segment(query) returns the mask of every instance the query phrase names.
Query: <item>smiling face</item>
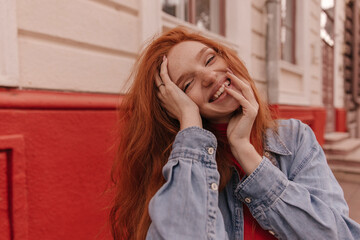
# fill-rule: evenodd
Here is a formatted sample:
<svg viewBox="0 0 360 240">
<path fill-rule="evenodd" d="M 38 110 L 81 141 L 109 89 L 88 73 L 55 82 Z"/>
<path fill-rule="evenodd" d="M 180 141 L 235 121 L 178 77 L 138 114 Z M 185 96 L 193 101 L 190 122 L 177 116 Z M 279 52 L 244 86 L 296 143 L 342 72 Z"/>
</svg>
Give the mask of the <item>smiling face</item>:
<svg viewBox="0 0 360 240">
<path fill-rule="evenodd" d="M 198 105 L 201 116 L 214 123 L 223 123 L 229 121 L 233 112 L 240 107 L 238 102 L 224 91 L 225 86 L 229 88 L 233 88 L 230 80 L 226 76 L 228 66 L 224 59 L 220 56 L 211 48 L 197 41 L 184 41 L 174 46 L 169 52 L 167 56 L 168 60 L 168 69 L 169 75 L 173 82 L 181 89 Z"/>
</svg>

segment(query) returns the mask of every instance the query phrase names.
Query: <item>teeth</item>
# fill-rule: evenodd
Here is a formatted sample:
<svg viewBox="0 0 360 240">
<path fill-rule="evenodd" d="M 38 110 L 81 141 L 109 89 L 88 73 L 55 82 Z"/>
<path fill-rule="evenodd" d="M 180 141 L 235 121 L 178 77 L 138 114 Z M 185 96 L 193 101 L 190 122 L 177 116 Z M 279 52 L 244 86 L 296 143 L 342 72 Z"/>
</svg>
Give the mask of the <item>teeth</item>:
<svg viewBox="0 0 360 240">
<path fill-rule="evenodd" d="M 230 86 L 230 82 L 228 79 L 226 82 L 222 84 L 218 90 L 214 95 L 212 98 L 212 102 L 213 101 L 220 97 L 223 92 L 224 92 L 225 88 L 225 87 Z"/>
</svg>

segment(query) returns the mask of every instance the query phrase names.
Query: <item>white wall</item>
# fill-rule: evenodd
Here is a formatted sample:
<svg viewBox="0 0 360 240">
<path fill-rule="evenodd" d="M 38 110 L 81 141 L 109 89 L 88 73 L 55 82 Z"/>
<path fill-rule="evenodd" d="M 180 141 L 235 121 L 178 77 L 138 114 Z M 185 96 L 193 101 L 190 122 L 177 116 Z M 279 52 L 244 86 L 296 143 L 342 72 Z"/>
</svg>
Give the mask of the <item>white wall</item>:
<svg viewBox="0 0 360 240">
<path fill-rule="evenodd" d="M 17 25 L 17 42 L 19 61 L 19 78 L 15 85 L 21 88 L 32 88 L 77 91 L 115 93 L 119 93 L 123 84 L 128 77 L 129 71 L 135 59 L 140 42 L 138 1 L 112 0 L 31 0 L 16 0 L 16 21 L 10 22 Z M 0 85 L 9 86 L 6 82 L 0 79 Z"/>
<path fill-rule="evenodd" d="M 345 17 L 345 1 L 337 0 L 335 3 L 335 16 L 334 45 L 334 104 L 335 108 L 344 108 L 344 62 L 343 57 L 344 59 L 343 47 L 345 43 L 344 40 L 345 31 L 344 27 Z"/>
<path fill-rule="evenodd" d="M 308 83 L 308 91 L 310 91 L 310 105 L 321 106 L 323 105 L 322 100 L 322 48 L 320 34 L 320 22 L 321 4 L 321 0 L 311 0 L 309 6 L 310 9 L 308 18 L 309 20 L 309 45 L 310 49 L 308 58 L 309 60 L 308 64 L 308 69 L 310 73 L 309 79 L 307 85 Z"/>
<path fill-rule="evenodd" d="M 18 86 L 19 78 L 19 65 L 18 56 L 17 33 L 16 10 L 14 1 L 3 1 L 0 5 L 0 85 L 7 86 Z"/>
<path fill-rule="evenodd" d="M 267 24 L 266 19 L 266 0 L 255 0 L 251 1 L 251 11 L 251 66 L 250 73 L 253 79 L 255 80 L 257 88 L 259 89 L 260 93 L 265 101 L 267 98 L 267 87 L 266 64 L 266 28 Z"/>
</svg>

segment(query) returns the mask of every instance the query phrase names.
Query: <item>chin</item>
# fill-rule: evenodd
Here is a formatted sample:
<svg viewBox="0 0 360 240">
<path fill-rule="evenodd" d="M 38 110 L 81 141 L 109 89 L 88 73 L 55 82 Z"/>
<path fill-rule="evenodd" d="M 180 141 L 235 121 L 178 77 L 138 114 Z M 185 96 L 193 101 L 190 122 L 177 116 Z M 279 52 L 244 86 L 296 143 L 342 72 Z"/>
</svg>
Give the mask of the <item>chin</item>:
<svg viewBox="0 0 360 240">
<path fill-rule="evenodd" d="M 228 103 L 223 105 L 222 108 L 223 109 L 228 113 L 232 113 L 239 110 L 240 108 L 242 112 L 242 106 L 236 101 L 232 101 Z"/>
<path fill-rule="evenodd" d="M 234 114 L 235 113 L 240 112 L 238 113 L 242 113 L 242 107 L 240 106 L 235 107 L 237 108 L 227 109 L 227 112 L 224 108 L 223 111 L 219 112 L 214 112 L 211 114 L 201 114 L 201 116 L 207 120 L 212 123 L 225 123 L 229 122 L 229 121 Z"/>
<path fill-rule="evenodd" d="M 223 103 L 219 106 L 212 107 L 202 111 L 201 112 L 201 108 L 200 111 L 201 116 L 211 122 L 218 123 L 222 122 L 228 122 L 228 121 L 235 112 L 240 111 L 242 112 L 242 108 L 240 104 L 234 99 L 229 100 L 231 101 L 227 101 Z M 227 119 L 227 121 L 224 121 L 224 119 Z"/>
</svg>

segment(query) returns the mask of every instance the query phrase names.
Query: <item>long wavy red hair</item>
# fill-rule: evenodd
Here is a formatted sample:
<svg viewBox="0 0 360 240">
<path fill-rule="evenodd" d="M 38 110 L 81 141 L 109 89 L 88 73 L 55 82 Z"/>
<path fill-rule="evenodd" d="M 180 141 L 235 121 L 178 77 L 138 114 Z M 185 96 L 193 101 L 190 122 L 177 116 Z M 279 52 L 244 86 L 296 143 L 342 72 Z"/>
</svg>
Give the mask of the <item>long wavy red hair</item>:
<svg viewBox="0 0 360 240">
<path fill-rule="evenodd" d="M 163 34 L 151 42 L 143 51 L 137 60 L 132 73 L 133 83 L 127 94 L 123 97 L 120 107 L 119 134 L 118 132 L 119 142 L 118 149 L 111 173 L 113 184 L 114 196 L 109 217 L 113 239 L 145 239 L 147 231 L 151 222 L 148 212 L 148 205 L 150 200 L 165 181 L 162 175 L 162 169 L 166 162 L 170 153 L 172 143 L 179 129 L 179 122 L 169 117 L 161 106 L 157 94 L 157 89 L 155 83 L 155 75 L 158 74 L 162 59 L 174 45 L 184 41 L 198 41 L 214 49 L 224 59 L 235 74 L 251 84 L 260 107 L 251 134 L 251 141 L 258 152 L 262 155 L 264 131 L 268 128 L 274 126 L 267 104 L 263 103 L 247 70 L 234 51 L 197 33 L 190 32 L 182 27 L 177 27 Z M 221 177 L 220 184 L 220 190 L 224 187 L 230 178 L 232 173 L 231 167 L 226 159 L 225 141 L 219 141 L 217 156 L 218 169 Z M 204 127 L 212 131 L 211 127 L 204 121 Z"/>
</svg>

